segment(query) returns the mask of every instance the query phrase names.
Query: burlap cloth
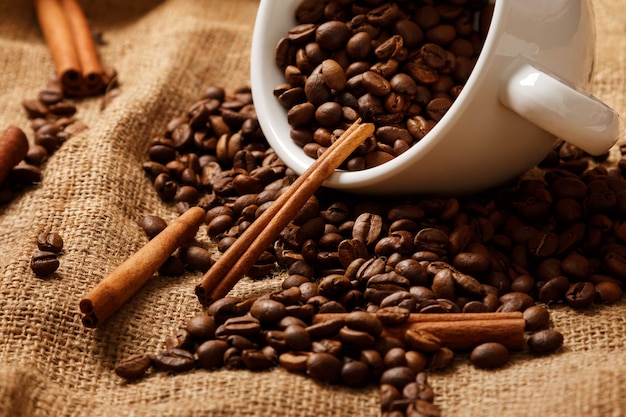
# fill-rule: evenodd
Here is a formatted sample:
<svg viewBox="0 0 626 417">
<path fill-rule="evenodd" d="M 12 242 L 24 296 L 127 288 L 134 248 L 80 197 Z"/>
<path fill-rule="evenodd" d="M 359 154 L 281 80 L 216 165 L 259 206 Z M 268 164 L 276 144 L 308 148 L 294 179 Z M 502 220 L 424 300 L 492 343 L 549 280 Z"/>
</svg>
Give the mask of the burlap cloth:
<svg viewBox="0 0 626 417">
<path fill-rule="evenodd" d="M 77 117 L 90 128 L 67 141 L 45 165 L 43 182 L 0 208 L 0 416 L 21 416 L 374 416 L 379 414 L 378 387 L 358 390 L 324 386 L 280 369 L 256 373 L 245 371 L 195 371 L 173 376 L 160 373 L 135 383 L 124 383 L 112 372 L 115 362 L 129 354 L 163 349 L 165 336 L 201 308 L 192 291 L 201 275 L 188 273 L 183 278 L 154 278 L 128 305 L 97 332 L 82 328 L 77 301 L 109 272 L 147 241 L 137 222 L 144 214 L 157 214 L 172 220 L 176 212 L 159 201 L 142 169 L 149 139 L 163 131 L 166 122 L 199 96 L 203 88 L 212 83 L 232 89 L 249 83 L 249 50 L 257 0 L 137 0 L 83 1 L 90 22 L 103 31 L 106 44 L 99 49 L 104 63 L 114 66 L 119 72 L 123 92 L 102 112 L 99 98 L 80 102 Z M 626 302 L 574 312 L 565 307 L 552 309 L 553 326 L 565 333 L 566 347 L 558 354 L 537 358 L 517 352 L 508 366 L 498 371 L 475 370 L 462 355 L 446 371 L 430 374 L 437 401 L 446 416 L 626 416 Z M 0 128 L 16 123 L 33 137 L 20 100 L 34 96 L 53 76 L 52 62 L 37 25 L 30 1 L 0 0 Z M 598 39 L 596 75 L 592 92 L 624 115 L 626 109 L 626 1 L 595 0 Z M 59 270 L 51 279 L 37 279 L 28 267 L 39 231 L 48 229 L 61 233 L 66 243 Z M 233 292 L 242 296 L 267 292 L 278 287 L 279 278 L 255 283 L 245 280 Z"/>
</svg>

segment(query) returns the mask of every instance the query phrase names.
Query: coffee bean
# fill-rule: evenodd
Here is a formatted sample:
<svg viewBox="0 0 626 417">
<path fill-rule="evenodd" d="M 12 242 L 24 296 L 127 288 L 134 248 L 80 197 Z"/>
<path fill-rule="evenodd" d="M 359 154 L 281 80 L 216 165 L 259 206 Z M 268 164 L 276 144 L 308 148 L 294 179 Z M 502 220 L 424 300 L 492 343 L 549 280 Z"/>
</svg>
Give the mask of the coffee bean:
<svg viewBox="0 0 626 417">
<path fill-rule="evenodd" d="M 250 314 L 264 324 L 275 323 L 282 319 L 286 314 L 285 306 L 281 303 L 271 299 L 258 299 L 250 306 Z"/>
<path fill-rule="evenodd" d="M 61 236 L 57 233 L 51 232 L 43 232 L 38 235 L 37 242 L 38 247 L 40 251 L 45 251 L 52 252 L 57 254 L 62 251 L 63 245 L 63 240 Z"/>
<path fill-rule="evenodd" d="M 274 365 L 272 358 L 268 356 L 265 352 L 253 349 L 247 349 L 242 351 L 241 355 L 241 359 L 243 363 L 246 368 L 255 371 L 264 370 L 269 368 Z"/>
<path fill-rule="evenodd" d="M 525 320 L 526 324 L 526 329 L 530 331 L 534 331 L 543 329 L 547 327 L 550 319 L 550 315 L 548 311 L 542 306 L 538 305 L 534 305 L 529 307 L 523 311 L 523 316 Z"/>
<path fill-rule="evenodd" d="M 305 351 L 310 349 L 311 343 L 311 338 L 306 328 L 300 326 L 294 325 L 289 325 L 284 330 L 284 335 L 286 344 L 292 349 L 298 351 Z"/>
<path fill-rule="evenodd" d="M 380 385 L 387 384 L 392 386 L 396 389 L 400 391 L 409 383 L 415 380 L 416 374 L 413 370 L 406 366 L 400 366 L 387 369 L 382 374 L 380 378 Z"/>
<path fill-rule="evenodd" d="M 311 354 L 307 352 L 286 352 L 279 355 L 279 361 L 280 365 L 288 371 L 293 372 L 306 372 L 308 358 Z"/>
<path fill-rule="evenodd" d="M 173 276 L 171 277 L 179 276 L 183 274 L 185 269 L 185 265 L 181 259 L 177 256 L 172 255 L 168 258 L 158 270 L 158 274 L 166 276 Z"/>
<path fill-rule="evenodd" d="M 311 354 L 307 359 L 307 374 L 316 381 L 331 383 L 336 381 L 340 377 L 342 365 L 338 358 L 329 353 L 319 352 Z"/>
<path fill-rule="evenodd" d="M 252 316 L 247 315 L 243 316 L 233 317 L 228 319 L 216 329 L 216 335 L 218 336 L 238 335 L 246 337 L 253 337 L 259 334 L 261 328 L 259 320 Z"/>
<path fill-rule="evenodd" d="M 605 282 L 600 282 L 595 285 L 595 289 L 599 297 L 601 302 L 609 304 L 614 303 L 621 299 L 623 295 L 623 291 L 621 287 L 617 283 L 609 281 L 603 281 Z"/>
<path fill-rule="evenodd" d="M 454 358 L 454 352 L 450 349 L 446 347 L 442 347 L 432 354 L 429 365 L 429 369 L 434 370 L 444 369 L 451 363 Z"/>
<path fill-rule="evenodd" d="M 596 292 L 595 288 L 593 284 L 589 282 L 580 282 L 571 284 L 565 295 L 565 300 L 570 306 L 578 308 L 582 308 L 590 306 L 595 300 L 596 296 Z"/>
<path fill-rule="evenodd" d="M 30 262 L 30 268 L 37 276 L 42 277 L 48 276 L 55 272 L 59 267 L 60 263 L 57 257 L 56 253 L 49 251 L 45 251 L 37 250 L 32 256 Z"/>
<path fill-rule="evenodd" d="M 376 316 L 384 326 L 389 325 L 397 325 L 405 323 L 409 319 L 412 309 L 405 308 L 396 306 L 387 306 L 379 308 L 376 312 Z"/>
<path fill-rule="evenodd" d="M 430 333 L 425 331 L 419 330 L 408 329 L 405 334 L 405 339 L 408 346 L 413 349 L 424 352 L 434 352 L 438 351 L 441 347 L 441 343 L 440 339 Z"/>
<path fill-rule="evenodd" d="M 172 372 L 183 372 L 192 369 L 195 365 L 195 360 L 193 354 L 185 350 L 181 349 L 175 348 L 157 354 L 152 357 L 152 361 L 154 365 L 158 370 Z"/>
<path fill-rule="evenodd" d="M 343 383 L 350 387 L 363 387 L 369 383 L 370 379 L 370 372 L 367 364 L 361 361 L 357 360 L 347 360 L 343 365 L 341 369 L 341 379 Z"/>
<path fill-rule="evenodd" d="M 159 216 L 153 215 L 146 215 L 141 219 L 140 224 L 149 239 L 151 239 L 167 227 L 167 222 Z"/>
<path fill-rule="evenodd" d="M 484 343 L 477 346 L 473 349 L 470 355 L 470 360 L 473 365 L 479 368 L 488 369 L 503 367 L 510 359 L 510 352 L 506 347 L 499 343 L 489 342 L 491 343 Z"/>
<path fill-rule="evenodd" d="M 215 369 L 220 367 L 223 365 L 224 355 L 229 346 L 228 343 L 222 340 L 207 340 L 199 345 L 194 355 L 198 366 L 205 369 Z"/>
<path fill-rule="evenodd" d="M 382 332 L 383 328 L 382 324 L 376 315 L 371 314 L 361 311 L 353 311 L 345 316 L 344 321 L 345 325 L 352 329 L 366 332 L 370 334 L 375 337 L 379 336 Z"/>
<path fill-rule="evenodd" d="M 143 377 L 152 365 L 152 361 L 149 355 L 143 354 L 134 354 L 118 362 L 113 370 L 119 377 L 130 380 L 137 379 Z"/>
<path fill-rule="evenodd" d="M 544 329 L 546 330 L 541 330 L 531 335 L 528 340 L 528 345 L 533 353 L 550 353 L 555 351 L 561 347 L 563 343 L 563 335 L 558 331 L 551 329 Z"/>
<path fill-rule="evenodd" d="M 211 254 L 208 250 L 196 245 L 191 245 L 182 247 L 179 251 L 179 255 L 181 259 L 188 268 L 193 271 L 197 271 L 206 272 L 210 267 L 212 265 Z"/>
<path fill-rule="evenodd" d="M 186 326 L 188 332 L 194 337 L 200 340 L 207 340 L 213 338 L 216 328 L 216 324 L 214 318 L 204 313 L 200 313 L 190 318 Z"/>
</svg>

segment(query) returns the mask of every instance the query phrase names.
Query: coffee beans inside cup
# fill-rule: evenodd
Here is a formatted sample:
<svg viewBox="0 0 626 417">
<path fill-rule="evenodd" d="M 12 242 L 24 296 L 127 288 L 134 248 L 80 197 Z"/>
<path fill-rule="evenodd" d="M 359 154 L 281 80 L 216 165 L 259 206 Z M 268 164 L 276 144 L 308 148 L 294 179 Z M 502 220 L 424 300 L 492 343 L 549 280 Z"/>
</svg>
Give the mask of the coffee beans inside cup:
<svg viewBox="0 0 626 417">
<path fill-rule="evenodd" d="M 493 8 L 487 1 L 412 2 L 406 1 L 373 3 L 303 0 L 295 7 L 294 16 L 298 24 L 290 29 L 277 43 L 274 57 L 276 65 L 284 72 L 285 83 L 274 87 L 274 95 L 287 112 L 286 116 L 291 129 L 291 138 L 310 157 L 317 158 L 343 130 L 358 118 L 376 124 L 376 133 L 343 165 L 346 170 L 361 170 L 380 165 L 396 157 L 420 140 L 441 120 L 460 93 L 474 67 L 486 35 Z"/>
</svg>

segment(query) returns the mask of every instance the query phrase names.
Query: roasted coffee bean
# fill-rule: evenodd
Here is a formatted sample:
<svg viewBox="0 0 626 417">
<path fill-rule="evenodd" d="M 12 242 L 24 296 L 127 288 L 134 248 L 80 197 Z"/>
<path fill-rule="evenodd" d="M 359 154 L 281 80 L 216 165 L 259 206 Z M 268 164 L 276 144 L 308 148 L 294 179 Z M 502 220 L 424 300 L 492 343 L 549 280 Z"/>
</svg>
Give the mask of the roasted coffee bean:
<svg viewBox="0 0 626 417">
<path fill-rule="evenodd" d="M 595 289 L 598 295 L 601 302 L 608 304 L 614 303 L 621 299 L 623 295 L 623 291 L 621 287 L 617 283 L 609 281 L 599 282 L 600 283 L 595 284 Z"/>
<path fill-rule="evenodd" d="M 438 351 L 441 347 L 441 343 L 440 339 L 428 332 L 422 330 L 418 330 L 408 329 L 405 333 L 405 339 L 408 346 L 413 349 L 424 352 L 434 352 Z"/>
<path fill-rule="evenodd" d="M 360 348 L 367 348 L 371 347 L 375 345 L 376 339 L 373 335 L 366 331 L 361 330 L 357 330 L 345 327 L 339 330 L 339 335 L 340 339 L 343 343 Z"/>
<path fill-rule="evenodd" d="M 167 227 L 167 222 L 162 218 L 158 216 L 154 215 L 146 215 L 140 220 L 140 225 L 150 240 L 153 238 Z"/>
<path fill-rule="evenodd" d="M 404 348 L 399 347 L 395 347 L 388 350 L 385 354 L 383 358 L 383 363 L 386 368 L 389 368 L 401 366 L 407 366 L 406 352 Z"/>
<path fill-rule="evenodd" d="M 196 245 L 191 245 L 182 247 L 179 251 L 179 255 L 182 261 L 183 261 L 187 268 L 193 271 L 197 271 L 206 272 L 210 267 L 212 265 L 211 254 L 208 250 Z"/>
<path fill-rule="evenodd" d="M 305 351 L 310 349 L 311 343 L 311 338 L 306 328 L 300 326 L 294 325 L 289 325 L 284 330 L 284 335 L 286 344 L 292 349 L 298 351 Z"/>
<path fill-rule="evenodd" d="M 577 283 L 571 284 L 565 295 L 565 301 L 571 306 L 577 308 L 582 308 L 590 306 L 595 300 L 596 296 L 596 291 L 594 285 L 590 282 L 579 282 Z"/>
<path fill-rule="evenodd" d="M 224 353 L 224 367 L 227 369 L 245 369 L 245 364 L 241 356 L 241 351 L 234 347 L 229 347 Z"/>
<path fill-rule="evenodd" d="M 312 325 L 307 327 L 306 329 L 312 339 L 320 339 L 324 338 L 331 337 L 337 334 L 341 328 L 345 325 L 344 319 L 337 318 L 323 321 Z"/>
<path fill-rule="evenodd" d="M 304 373 L 307 369 L 307 363 L 310 352 L 286 352 L 279 355 L 279 364 L 288 371 L 293 372 L 300 372 Z"/>
<path fill-rule="evenodd" d="M 185 269 L 185 265 L 181 259 L 177 256 L 173 255 L 168 257 L 164 263 L 159 267 L 158 272 L 160 275 L 169 276 L 173 277 L 182 275 Z"/>
<path fill-rule="evenodd" d="M 206 369 L 217 369 L 224 365 L 224 354 L 229 347 L 227 342 L 222 340 L 207 340 L 199 345 L 196 350 L 194 356 L 198 367 Z"/>
<path fill-rule="evenodd" d="M 37 276 L 42 277 L 48 276 L 55 272 L 59 268 L 60 264 L 56 253 L 48 251 L 44 251 L 38 250 L 32 256 L 30 262 L 30 268 Z"/>
<path fill-rule="evenodd" d="M 204 313 L 200 313 L 195 315 L 189 319 L 186 325 L 187 331 L 194 337 L 199 340 L 207 340 L 213 338 L 216 328 L 216 324 L 214 318 Z"/>
<path fill-rule="evenodd" d="M 490 342 L 488 343 L 484 343 L 477 346 L 473 349 L 470 355 L 470 360 L 473 365 L 479 368 L 488 369 L 503 367 L 510 359 L 510 352 L 505 346 L 499 343 Z"/>
<path fill-rule="evenodd" d="M 113 371 L 120 377 L 129 380 L 137 379 L 143 377 L 152 365 L 152 361 L 149 355 L 145 354 L 134 354 L 118 362 Z"/>
<path fill-rule="evenodd" d="M 45 251 L 52 252 L 57 254 L 62 251 L 63 245 L 63 240 L 61 236 L 57 233 L 51 232 L 43 232 L 38 235 L 37 242 L 38 247 L 40 251 Z"/>
<path fill-rule="evenodd" d="M 186 350 L 191 349 L 194 343 L 193 337 L 186 328 L 181 326 L 175 333 L 170 335 L 166 338 L 165 345 L 168 350 L 177 349 L 182 349 Z"/>
<path fill-rule="evenodd" d="M 23 162 L 22 162 L 12 168 L 6 181 L 11 184 L 14 188 L 20 189 L 36 184 L 40 183 L 42 179 L 42 173 L 40 168 L 36 166 Z"/>
<path fill-rule="evenodd" d="M 216 336 L 221 336 L 238 335 L 246 337 L 253 337 L 259 334 L 261 328 L 259 320 L 252 316 L 247 315 L 245 316 L 233 317 L 228 319 L 216 329 Z"/>
<path fill-rule="evenodd" d="M 281 320 L 287 314 L 285 305 L 277 301 L 270 299 L 258 299 L 250 306 L 250 314 L 262 323 L 267 324 L 275 323 Z"/>
<path fill-rule="evenodd" d="M 341 379 L 343 383 L 350 387 L 362 387 L 366 385 L 370 382 L 370 377 L 371 375 L 367 364 L 361 361 L 357 360 L 346 360 L 341 369 Z"/>
<path fill-rule="evenodd" d="M 357 330 L 364 331 L 369 333 L 375 337 L 379 336 L 382 332 L 383 328 L 382 324 L 376 315 L 375 315 L 361 311 L 353 311 L 345 316 L 344 321 L 346 326 L 352 329 Z"/>
<path fill-rule="evenodd" d="M 400 391 L 409 383 L 415 380 L 416 374 L 413 370 L 406 366 L 400 366 L 387 369 L 382 374 L 380 378 L 380 385 L 388 384 Z"/>
<path fill-rule="evenodd" d="M 387 273 L 377 274 L 368 279 L 364 294 L 366 300 L 378 305 L 381 303 L 384 298 L 398 291 L 407 291 L 411 285 L 408 280 L 393 271 Z"/>
<path fill-rule="evenodd" d="M 380 308 L 382 309 L 391 307 L 395 307 L 404 309 L 409 312 L 414 310 L 417 304 L 415 298 L 411 295 L 409 291 L 398 291 L 384 298 L 380 303 Z"/>
<path fill-rule="evenodd" d="M 247 349 L 242 351 L 241 355 L 241 359 L 245 367 L 248 369 L 255 371 L 268 369 L 274 365 L 272 358 L 268 356 L 265 352 L 253 349 Z"/>
<path fill-rule="evenodd" d="M 152 357 L 152 361 L 155 367 L 161 371 L 176 372 L 183 372 L 192 369 L 195 365 L 195 360 L 193 354 L 185 350 L 181 349 L 175 348 L 157 354 Z"/>
<path fill-rule="evenodd" d="M 550 279 L 544 284 L 540 288 L 538 294 L 538 300 L 545 303 L 553 302 L 561 300 L 570 286 L 570 283 L 566 276 L 559 275 Z"/>
<path fill-rule="evenodd" d="M 355 221 L 352 231 L 352 235 L 354 239 L 362 241 L 367 246 L 372 246 L 379 237 L 382 231 L 383 223 L 381 216 L 370 213 L 364 213 L 359 215 Z"/>
<path fill-rule="evenodd" d="M 316 352 L 307 357 L 307 374 L 316 381 L 331 383 L 336 381 L 340 377 L 342 365 L 338 358 L 329 353 L 320 352 Z"/>
<path fill-rule="evenodd" d="M 525 320 L 526 324 L 526 329 L 530 331 L 535 331 L 543 329 L 547 327 L 549 323 L 550 317 L 549 313 L 543 306 L 539 305 L 535 305 L 529 307 L 523 311 L 523 316 Z"/>
<path fill-rule="evenodd" d="M 546 330 L 541 330 L 531 335 L 528 340 L 528 345 L 533 353 L 550 353 L 555 351 L 563 345 L 563 335 L 558 331 L 551 329 L 544 329 Z"/>
<path fill-rule="evenodd" d="M 391 384 L 385 383 L 381 383 L 379 392 L 380 394 L 381 409 L 384 411 L 390 411 L 396 401 L 402 399 L 401 389 L 399 389 L 395 386 Z"/>
<path fill-rule="evenodd" d="M 429 366 L 428 364 L 429 369 L 434 370 L 444 369 L 451 363 L 454 358 L 454 353 L 450 348 L 442 347 L 431 355 Z"/>
</svg>

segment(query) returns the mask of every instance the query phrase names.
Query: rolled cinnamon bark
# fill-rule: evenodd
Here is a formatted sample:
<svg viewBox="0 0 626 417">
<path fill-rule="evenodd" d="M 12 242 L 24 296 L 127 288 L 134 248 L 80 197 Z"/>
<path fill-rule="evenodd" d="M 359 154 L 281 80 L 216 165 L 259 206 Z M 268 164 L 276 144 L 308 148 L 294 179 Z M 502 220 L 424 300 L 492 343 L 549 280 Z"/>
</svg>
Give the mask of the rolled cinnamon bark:
<svg viewBox="0 0 626 417">
<path fill-rule="evenodd" d="M 194 237 L 200 226 L 204 221 L 207 212 L 199 207 L 192 207 L 169 225 L 161 232 L 114 270 L 86 295 L 81 300 L 79 304 L 80 311 L 83 313 L 82 322 L 85 327 L 94 328 L 99 326 L 133 296 L 154 274 L 177 248 L 190 239 Z"/>
<path fill-rule="evenodd" d="M 64 91 L 67 95 L 80 96 L 92 95 L 101 92 L 104 87 L 104 79 L 88 23 L 82 10 L 75 0 L 35 0 L 35 7 L 40 27 L 53 59 L 56 71 Z"/>
<path fill-rule="evenodd" d="M 24 159 L 29 149 L 29 143 L 27 137 L 19 127 L 11 125 L 5 130 L 0 137 L 0 184 L 1 186 L 10 173 L 12 168 Z"/>
<path fill-rule="evenodd" d="M 83 80 L 82 88 L 85 94 L 93 94 L 102 91 L 105 85 L 102 68 L 98 56 L 90 27 L 82 9 L 76 0 L 62 0 L 62 4 L 73 38 L 75 50 L 78 58 Z"/>
<path fill-rule="evenodd" d="M 407 321 L 401 324 L 385 327 L 382 335 L 391 336 L 404 341 L 407 330 L 426 332 L 435 336 L 441 341 L 441 345 L 454 350 L 468 350 L 480 344 L 490 342 L 497 342 L 511 349 L 521 349 L 525 346 L 524 333 L 526 324 L 522 312 L 507 312 L 493 313 L 458 313 L 426 314 L 414 313 L 410 315 Z M 346 313 L 326 313 L 314 315 L 314 323 L 320 323 L 328 320 L 345 318 Z"/>
</svg>

